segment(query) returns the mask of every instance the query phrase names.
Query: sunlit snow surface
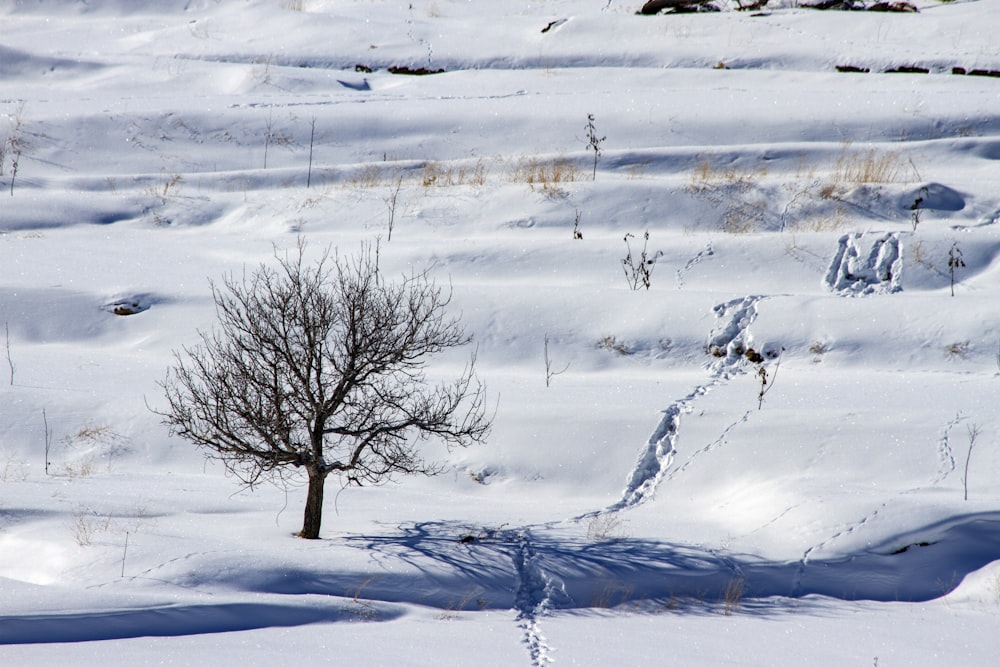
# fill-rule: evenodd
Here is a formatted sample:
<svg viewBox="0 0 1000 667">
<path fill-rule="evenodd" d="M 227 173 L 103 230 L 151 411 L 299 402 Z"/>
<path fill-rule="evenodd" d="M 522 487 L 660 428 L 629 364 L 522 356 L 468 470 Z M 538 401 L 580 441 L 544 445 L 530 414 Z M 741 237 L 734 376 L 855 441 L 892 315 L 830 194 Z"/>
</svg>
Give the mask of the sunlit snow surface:
<svg viewBox="0 0 1000 667">
<path fill-rule="evenodd" d="M 1000 191 L 1000 1 L 918 2 L 919 13 L 815 11 L 776 1 L 761 10 L 639 17 L 640 0 L 432 0 L 12 1 L 0 8 L 0 341 L 0 663 L 7 665 L 259 664 L 512 665 L 993 665 L 1000 650 L 1000 422 Z M 314 254 L 331 245 L 346 254 L 379 237 L 381 265 L 390 276 L 430 267 L 475 340 L 478 370 L 497 413 L 485 446 L 453 451 L 427 445 L 446 473 L 362 490 L 329 483 L 322 541 L 298 540 L 305 487 L 245 489 L 160 424 L 161 381 L 173 355 L 216 321 L 209 281 L 269 263 L 303 236 Z M 433 362 L 435 378 L 460 373 L 470 349 Z M 629 289 L 645 249 L 650 288 Z M 588 150 L 587 115 L 593 113 L 601 154 Z M 391 73 L 390 67 L 444 72 L 426 77 Z"/>
</svg>

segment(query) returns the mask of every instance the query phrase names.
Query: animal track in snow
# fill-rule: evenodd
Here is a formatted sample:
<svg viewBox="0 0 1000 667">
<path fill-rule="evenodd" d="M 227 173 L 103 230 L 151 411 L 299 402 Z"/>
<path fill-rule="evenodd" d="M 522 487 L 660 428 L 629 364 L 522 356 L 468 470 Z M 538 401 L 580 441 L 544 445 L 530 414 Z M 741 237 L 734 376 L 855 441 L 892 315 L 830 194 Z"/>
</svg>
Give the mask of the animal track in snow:
<svg viewBox="0 0 1000 667">
<path fill-rule="evenodd" d="M 749 328 L 758 315 L 757 306 L 763 297 L 751 295 L 741 299 L 737 299 L 715 306 L 713 310 L 721 323 L 712 330 L 705 348 L 714 356 L 719 357 L 719 361 L 713 366 L 716 374 L 723 374 L 726 367 L 735 365 L 742 358 L 750 343 Z"/>
<path fill-rule="evenodd" d="M 950 444 L 950 431 L 961 422 L 964 418 L 961 414 L 957 414 L 954 418 L 946 424 L 938 444 L 938 454 L 940 462 L 938 473 L 932 482 L 933 485 L 937 485 L 944 481 L 950 473 L 954 471 L 956 465 L 953 451 Z"/>
<path fill-rule="evenodd" d="M 621 499 L 609 509 L 615 511 L 640 504 L 651 496 L 668 469 L 673 457 L 680 419 L 680 415 L 691 411 L 690 405 L 693 400 L 709 391 L 713 385 L 709 384 L 698 387 L 687 396 L 671 405 L 663 411 L 664 416 L 642 451 L 630 475 Z"/>
<path fill-rule="evenodd" d="M 742 417 L 725 428 L 719 437 L 707 445 L 692 453 L 684 463 L 669 473 L 666 477 L 667 480 L 671 479 L 677 474 L 682 472 L 688 468 L 695 459 L 724 443 L 729 433 L 737 426 L 748 421 L 751 411 L 747 410 Z"/>
<path fill-rule="evenodd" d="M 801 593 L 802 583 L 809 561 L 815 552 L 827 546 L 842 537 L 850 535 L 863 527 L 879 515 L 881 511 L 885 508 L 887 503 L 883 503 L 880 507 L 874 510 L 867 515 L 834 534 L 825 540 L 809 548 L 803 553 L 796 571 L 791 596 L 796 597 Z"/>
<path fill-rule="evenodd" d="M 532 667 L 541 667 L 553 661 L 549 654 L 552 649 L 547 643 L 539 628 L 539 619 L 550 608 L 553 596 L 566 595 L 561 583 L 547 576 L 540 566 L 537 555 L 531 543 L 530 534 L 523 534 L 520 539 L 520 544 L 512 556 L 518 581 L 515 602 L 518 624 L 524 634 L 524 641 L 529 649 Z"/>
<path fill-rule="evenodd" d="M 863 251 L 863 233 L 856 232 L 842 236 L 836 253 L 831 262 L 824 280 L 827 288 L 844 296 L 865 296 L 875 294 L 887 294 L 901 291 L 900 279 L 902 267 L 902 257 L 898 235 L 894 233 L 887 233 L 874 241 L 867 252 Z"/>
<path fill-rule="evenodd" d="M 709 382 L 696 387 L 686 396 L 666 408 L 658 426 L 639 455 L 631 472 L 620 500 L 609 508 L 612 512 L 635 506 L 651 498 L 657 487 L 667 474 L 675 453 L 681 415 L 691 411 L 693 402 L 729 378 L 729 370 L 742 359 L 750 336 L 748 329 L 757 316 L 757 305 L 763 297 L 753 295 L 714 306 L 714 313 L 722 322 L 711 331 L 706 348 L 721 359 L 712 365 L 713 375 Z M 746 422 L 749 417 L 748 411 L 740 419 L 726 427 L 720 436 L 710 444 L 693 453 L 678 471 L 685 469 L 694 458 L 718 446 L 736 425 Z"/>
<path fill-rule="evenodd" d="M 709 242 L 704 249 L 700 251 L 685 264 L 682 268 L 677 270 L 676 275 L 677 285 L 679 289 L 683 288 L 685 283 L 684 278 L 684 274 L 690 270 L 704 259 L 714 255 L 714 250 L 711 242 Z"/>
</svg>

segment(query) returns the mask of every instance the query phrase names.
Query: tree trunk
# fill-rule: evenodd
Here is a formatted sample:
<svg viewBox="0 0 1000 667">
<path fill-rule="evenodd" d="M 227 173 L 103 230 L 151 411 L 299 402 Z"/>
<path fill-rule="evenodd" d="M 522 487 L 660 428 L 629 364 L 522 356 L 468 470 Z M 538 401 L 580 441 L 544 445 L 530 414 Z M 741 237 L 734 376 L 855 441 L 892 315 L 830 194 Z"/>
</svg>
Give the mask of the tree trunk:
<svg viewBox="0 0 1000 667">
<path fill-rule="evenodd" d="M 318 539 L 320 530 L 322 516 L 324 492 L 324 487 L 326 475 L 320 471 L 309 467 L 308 474 L 308 484 L 307 497 L 304 512 L 303 526 L 298 536 L 305 539 Z"/>
</svg>

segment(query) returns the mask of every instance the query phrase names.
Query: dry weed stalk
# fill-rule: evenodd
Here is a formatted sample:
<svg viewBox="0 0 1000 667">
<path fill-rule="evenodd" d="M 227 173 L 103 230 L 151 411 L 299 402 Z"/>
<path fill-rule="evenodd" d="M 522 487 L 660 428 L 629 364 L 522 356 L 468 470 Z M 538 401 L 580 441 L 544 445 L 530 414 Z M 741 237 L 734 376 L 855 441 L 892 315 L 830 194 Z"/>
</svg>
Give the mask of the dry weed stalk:
<svg viewBox="0 0 1000 667">
<path fill-rule="evenodd" d="M 723 594 L 724 610 L 725 615 L 729 616 L 738 611 L 743 599 L 745 588 L 745 579 L 742 577 L 735 577 L 730 579 Z"/>
</svg>

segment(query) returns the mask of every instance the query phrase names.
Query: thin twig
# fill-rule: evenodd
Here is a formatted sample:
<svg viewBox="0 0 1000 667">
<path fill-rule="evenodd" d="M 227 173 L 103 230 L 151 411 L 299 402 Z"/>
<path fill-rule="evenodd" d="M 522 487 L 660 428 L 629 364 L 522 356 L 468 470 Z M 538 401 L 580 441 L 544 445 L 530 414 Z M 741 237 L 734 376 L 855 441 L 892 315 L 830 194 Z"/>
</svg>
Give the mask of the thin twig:
<svg viewBox="0 0 1000 667">
<path fill-rule="evenodd" d="M 14 371 L 15 367 L 12 361 L 9 328 L 9 324 L 5 321 L 6 347 L 6 353 L 10 376 L 10 385 L 13 386 L 14 382 Z"/>
<path fill-rule="evenodd" d="M 549 339 L 547 334 L 544 335 L 544 357 L 546 373 L 546 387 L 550 386 L 552 378 L 567 371 L 571 363 L 568 362 L 564 368 L 558 371 L 554 371 L 552 368 L 552 362 L 550 359 L 548 352 L 548 347 Z"/>
</svg>

